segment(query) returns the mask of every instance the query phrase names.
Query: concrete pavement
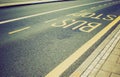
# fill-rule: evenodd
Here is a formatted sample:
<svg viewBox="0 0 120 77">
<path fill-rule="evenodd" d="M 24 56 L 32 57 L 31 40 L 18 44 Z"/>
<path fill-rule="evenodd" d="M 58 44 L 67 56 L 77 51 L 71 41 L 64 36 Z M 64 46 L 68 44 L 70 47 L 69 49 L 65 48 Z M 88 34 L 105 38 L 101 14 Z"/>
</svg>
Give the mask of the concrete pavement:
<svg viewBox="0 0 120 77">
<path fill-rule="evenodd" d="M 70 77 L 120 77 L 120 23 L 117 28 L 101 43 L 99 47 L 98 45 L 98 49 L 97 47 L 96 49 L 88 58 L 74 73 L 72 73 Z"/>
<path fill-rule="evenodd" d="M 105 77 L 120 77 L 120 38 L 115 47 L 110 54 L 106 60 L 104 64 L 103 62 L 103 64 L 98 71 L 97 73 L 96 71 L 96 77 L 102 77 L 100 76 Z M 89 75 L 89 77 L 90 77 L 90 76 Z"/>
<path fill-rule="evenodd" d="M 25 5 L 35 4 L 40 3 L 53 2 L 60 1 L 58 0 L 14 0 L 10 1 L 6 0 L 4 1 L 0 1 L 0 7 L 8 7 L 12 6 Z"/>
<path fill-rule="evenodd" d="M 89 77 L 120 77 L 120 29 L 119 31 L 119 35 L 117 36 L 116 37 L 113 43 L 113 45 L 112 43 L 109 49 L 108 49 L 101 60 L 97 63 L 95 67 L 90 73 L 88 76 Z M 111 51 L 108 50 L 111 49 Z M 85 77 L 84 75 L 83 77 Z"/>
</svg>

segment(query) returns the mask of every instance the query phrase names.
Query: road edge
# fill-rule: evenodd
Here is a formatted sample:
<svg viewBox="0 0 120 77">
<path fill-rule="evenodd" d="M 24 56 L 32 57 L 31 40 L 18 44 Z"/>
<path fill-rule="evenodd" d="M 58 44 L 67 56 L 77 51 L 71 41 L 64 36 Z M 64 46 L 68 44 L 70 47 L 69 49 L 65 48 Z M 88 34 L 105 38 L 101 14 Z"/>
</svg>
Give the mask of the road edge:
<svg viewBox="0 0 120 77">
<path fill-rule="evenodd" d="M 57 2 L 61 2 L 57 0 L 41 0 L 39 1 L 30 1 L 22 2 L 18 2 L 8 3 L 0 4 L 0 8 L 13 7 L 18 6 L 22 6 L 25 5 L 23 6 L 27 5 L 38 4 L 46 3 Z"/>
</svg>

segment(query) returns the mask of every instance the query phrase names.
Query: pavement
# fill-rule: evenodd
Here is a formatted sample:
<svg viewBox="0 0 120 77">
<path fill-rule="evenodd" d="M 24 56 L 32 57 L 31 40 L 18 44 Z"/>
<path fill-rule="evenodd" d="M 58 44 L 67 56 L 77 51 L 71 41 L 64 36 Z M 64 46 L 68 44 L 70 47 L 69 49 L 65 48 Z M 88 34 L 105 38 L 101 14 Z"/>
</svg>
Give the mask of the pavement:
<svg viewBox="0 0 120 77">
<path fill-rule="evenodd" d="M 98 46 L 94 52 L 94 53 L 91 54 L 85 62 L 83 62 L 83 64 L 73 73 L 72 73 L 70 77 L 120 77 L 120 24 L 104 41 Z"/>
<path fill-rule="evenodd" d="M 60 0 L 9 0 L 11 1 L 7 0 L 3 0 L 5 1 L 0 1 L 0 7 L 3 7 L 1 8 L 6 7 L 11 7 L 16 6 L 29 5 L 36 4 L 45 3 L 56 2 Z"/>
<path fill-rule="evenodd" d="M 0 8 L 0 64 L 0 76 L 3 77 L 74 77 L 101 76 L 98 74 L 104 73 L 109 71 L 110 75 L 114 74 L 118 75 L 119 69 L 108 70 L 111 65 L 115 65 L 117 67 L 115 63 L 111 64 L 110 60 L 114 59 L 112 54 L 112 59 L 109 59 L 116 45 L 118 44 L 120 32 L 120 15 L 120 11 L 119 7 L 120 1 L 116 0 L 115 1 L 109 0 L 101 1 L 103 0 L 88 0 L 80 1 L 76 0 L 76 1 L 57 2 L 41 4 L 36 4 L 32 5 L 10 7 Z M 117 54 L 119 50 L 115 52 Z M 108 64 L 110 65 L 107 69 Z"/>
<path fill-rule="evenodd" d="M 112 51 L 108 57 L 105 61 L 106 62 L 102 65 L 100 66 L 102 67 L 98 68 L 100 70 L 93 69 L 95 70 L 91 71 L 91 75 L 93 75 L 94 72 L 94 77 L 102 77 L 100 76 L 105 77 L 120 77 L 120 38 Z M 99 63 L 100 64 L 99 62 L 96 67 L 96 68 L 99 67 Z M 88 77 L 93 77 L 89 75 Z"/>
</svg>

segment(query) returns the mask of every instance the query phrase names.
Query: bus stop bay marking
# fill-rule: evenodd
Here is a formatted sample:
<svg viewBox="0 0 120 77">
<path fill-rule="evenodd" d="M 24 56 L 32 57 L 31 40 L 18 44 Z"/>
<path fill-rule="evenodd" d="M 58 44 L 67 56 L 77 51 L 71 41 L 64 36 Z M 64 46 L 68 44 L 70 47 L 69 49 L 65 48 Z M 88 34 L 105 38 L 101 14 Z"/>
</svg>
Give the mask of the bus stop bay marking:
<svg viewBox="0 0 120 77">
<path fill-rule="evenodd" d="M 56 23 L 51 25 L 54 27 L 61 27 L 66 28 L 70 27 L 74 25 L 77 25 L 74 27 L 72 27 L 72 30 L 77 30 L 77 29 L 83 32 L 88 32 L 88 33 L 92 31 L 99 26 L 103 24 L 102 23 L 94 22 L 90 22 L 83 20 L 77 20 L 79 21 L 74 21 L 70 24 L 65 22 L 66 21 L 62 21 L 65 23 L 62 25 L 56 25 Z M 75 24 L 80 24 L 78 25 Z M 72 21 L 72 20 L 71 19 L 71 21 Z"/>
<path fill-rule="evenodd" d="M 88 13 L 84 14 L 70 14 L 74 17 L 72 19 L 71 17 L 69 18 L 57 21 L 54 21 L 51 25 L 52 27 L 56 27 L 69 28 L 70 27 L 71 28 L 72 26 L 72 30 L 78 30 L 84 32 L 88 32 L 88 33 L 92 31 L 103 24 L 104 23 L 96 22 L 92 22 L 84 20 L 79 20 L 82 18 L 88 18 L 97 20 L 110 21 L 114 20 L 117 16 L 118 15 L 111 15 L 113 14 L 109 15 L 100 14 L 92 13 Z"/>
</svg>

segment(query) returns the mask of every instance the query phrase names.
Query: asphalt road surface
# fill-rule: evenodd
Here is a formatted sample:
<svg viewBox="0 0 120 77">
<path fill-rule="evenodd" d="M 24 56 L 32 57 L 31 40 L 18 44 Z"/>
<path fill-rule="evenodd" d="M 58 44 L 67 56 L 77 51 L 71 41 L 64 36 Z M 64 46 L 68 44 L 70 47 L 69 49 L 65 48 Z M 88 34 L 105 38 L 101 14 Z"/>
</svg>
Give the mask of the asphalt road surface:
<svg viewBox="0 0 120 77">
<path fill-rule="evenodd" d="M 114 1 L 106 0 L 105 1 L 99 0 L 88 0 L 80 1 L 82 0 L 78 0 L 76 1 L 72 1 L 58 2 L 50 3 L 38 4 L 23 6 L 19 6 L 3 8 L 0 8 L 0 77 L 69 77 L 70 75 L 81 64 L 105 38 L 108 35 L 112 32 L 119 22 L 120 18 L 120 1 L 118 0 Z"/>
</svg>

